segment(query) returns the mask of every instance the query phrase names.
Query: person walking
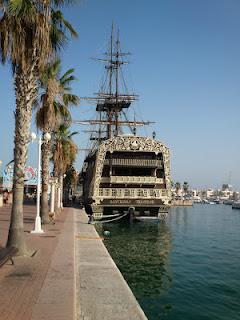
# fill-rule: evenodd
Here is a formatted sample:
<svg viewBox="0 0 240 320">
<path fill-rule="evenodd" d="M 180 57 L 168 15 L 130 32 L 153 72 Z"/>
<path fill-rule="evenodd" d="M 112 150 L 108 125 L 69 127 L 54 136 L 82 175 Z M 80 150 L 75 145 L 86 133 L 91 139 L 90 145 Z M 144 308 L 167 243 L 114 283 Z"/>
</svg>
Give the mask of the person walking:
<svg viewBox="0 0 240 320">
<path fill-rule="evenodd" d="M 8 190 L 6 189 L 3 194 L 3 203 L 6 204 L 8 203 Z"/>
</svg>

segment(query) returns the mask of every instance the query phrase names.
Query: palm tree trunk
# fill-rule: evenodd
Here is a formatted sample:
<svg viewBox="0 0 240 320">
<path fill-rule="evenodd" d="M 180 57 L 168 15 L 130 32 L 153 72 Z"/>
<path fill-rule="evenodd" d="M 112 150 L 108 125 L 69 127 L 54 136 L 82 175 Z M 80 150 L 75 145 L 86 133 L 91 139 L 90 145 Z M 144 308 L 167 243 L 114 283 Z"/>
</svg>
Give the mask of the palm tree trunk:
<svg viewBox="0 0 240 320">
<path fill-rule="evenodd" d="M 57 177 L 58 182 L 56 190 L 55 201 L 56 214 L 57 213 L 59 213 L 61 208 L 61 197 L 60 193 L 61 187 L 61 183 L 60 176 Z"/>
<path fill-rule="evenodd" d="M 47 224 L 50 223 L 49 216 L 49 211 L 48 196 L 49 176 L 50 155 L 50 153 L 51 146 L 50 142 L 44 142 L 42 145 L 42 185 L 41 204 L 41 209 L 40 213 L 42 221 L 43 224 Z"/>
<path fill-rule="evenodd" d="M 15 136 L 14 141 L 15 145 L 14 150 L 14 166 L 13 189 L 13 202 L 11 214 L 11 218 L 7 243 L 7 247 L 13 246 L 17 248 L 19 255 L 24 255 L 27 253 L 24 235 L 23 218 L 23 205 L 24 183 L 24 172 L 26 164 L 28 152 L 29 134 L 29 130 L 31 121 L 33 100 L 35 99 L 37 91 L 36 86 L 36 79 L 34 73 L 34 67 L 32 64 L 32 67 L 23 71 L 23 70 L 18 69 L 16 73 L 15 80 L 16 104 L 15 121 Z"/>
<path fill-rule="evenodd" d="M 64 208 L 63 207 L 63 175 L 61 174 L 60 178 L 59 176 L 60 184 L 60 209 Z"/>
<path fill-rule="evenodd" d="M 55 203 L 54 202 L 55 210 L 56 215 L 59 211 L 59 205 L 58 207 L 59 201 L 59 181 L 60 183 L 59 176 L 59 172 L 58 165 L 55 161 L 54 163 L 54 167 L 53 169 L 54 177 L 57 181 L 57 183 L 55 189 L 55 199 L 54 197 Z"/>
<path fill-rule="evenodd" d="M 58 212 L 58 181 L 55 188 L 54 204 L 54 208 L 56 215 Z"/>
</svg>

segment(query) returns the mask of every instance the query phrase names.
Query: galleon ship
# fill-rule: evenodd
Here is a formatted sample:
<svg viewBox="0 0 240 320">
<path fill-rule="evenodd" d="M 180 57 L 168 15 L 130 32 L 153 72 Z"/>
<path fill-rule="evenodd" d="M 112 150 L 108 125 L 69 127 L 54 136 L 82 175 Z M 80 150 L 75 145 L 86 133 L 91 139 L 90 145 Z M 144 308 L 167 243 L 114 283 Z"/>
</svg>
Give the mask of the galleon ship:
<svg viewBox="0 0 240 320">
<path fill-rule="evenodd" d="M 95 220 L 106 220 L 113 221 L 128 216 L 131 220 L 162 219 L 168 211 L 171 201 L 170 162 L 169 148 L 160 141 L 156 141 L 155 132 L 151 137 L 137 135 L 138 126 L 150 125 L 150 121 L 129 121 L 126 112 L 131 106 L 134 101 L 138 99 L 137 95 L 127 93 L 125 80 L 121 80 L 123 66 L 128 63 L 125 58 L 129 53 L 122 53 L 120 47 L 119 34 L 114 41 L 114 33 L 112 28 L 109 49 L 104 59 L 98 59 L 105 63 L 106 76 L 100 90 L 95 97 L 86 99 L 95 102 L 97 118 L 92 120 L 73 121 L 77 123 L 84 124 L 88 123 L 95 126 L 94 130 L 90 130 L 93 144 L 83 164 L 81 179 L 83 186 L 83 204 L 88 214 Z M 126 134 L 122 128 L 129 127 L 130 133 Z"/>
</svg>

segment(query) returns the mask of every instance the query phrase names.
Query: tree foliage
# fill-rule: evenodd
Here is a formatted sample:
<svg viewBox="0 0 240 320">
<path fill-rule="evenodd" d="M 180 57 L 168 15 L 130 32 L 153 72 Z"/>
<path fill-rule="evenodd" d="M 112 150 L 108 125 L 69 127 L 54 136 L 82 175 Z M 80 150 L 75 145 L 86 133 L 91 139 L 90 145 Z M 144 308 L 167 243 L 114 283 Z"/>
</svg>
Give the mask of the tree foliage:
<svg viewBox="0 0 240 320">
<path fill-rule="evenodd" d="M 73 164 L 76 158 L 77 152 L 77 147 L 72 138 L 75 135 L 79 133 L 77 132 L 70 132 L 69 127 L 69 126 L 65 124 L 61 124 L 56 132 L 55 131 L 54 138 L 53 154 L 54 170 L 54 175 L 57 176 L 63 175 L 66 171 L 69 166 Z"/>
</svg>

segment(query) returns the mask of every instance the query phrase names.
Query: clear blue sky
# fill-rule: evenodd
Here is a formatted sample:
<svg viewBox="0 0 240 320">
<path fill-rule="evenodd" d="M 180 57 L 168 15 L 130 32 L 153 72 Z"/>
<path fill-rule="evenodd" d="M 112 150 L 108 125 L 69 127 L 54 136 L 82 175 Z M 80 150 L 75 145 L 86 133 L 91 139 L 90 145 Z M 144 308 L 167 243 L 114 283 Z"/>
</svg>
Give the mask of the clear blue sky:
<svg viewBox="0 0 240 320">
<path fill-rule="evenodd" d="M 157 137 L 170 147 L 172 174 L 174 181 L 188 181 L 192 187 L 220 187 L 223 182 L 231 182 L 236 189 L 240 189 L 240 150 L 239 146 L 240 124 L 240 0 L 147 0 L 84 0 L 72 8 L 65 10 L 66 18 L 70 20 L 79 33 L 79 40 L 73 40 L 63 54 L 63 71 L 74 66 L 79 81 L 74 85 L 74 91 L 81 96 L 90 96 L 97 91 L 103 68 L 89 58 L 104 52 L 109 37 L 112 21 L 119 27 L 123 48 L 132 53 L 130 66 L 126 70 L 126 77 L 130 89 L 141 96 L 135 110 L 142 118 L 156 121 L 156 124 L 146 131 L 150 135 L 153 130 L 157 131 Z M 13 121 L 14 101 L 13 82 L 9 67 L 0 67 L 0 90 L 1 94 L 0 111 L 0 159 L 5 163 L 12 159 L 13 137 L 14 125 Z M 73 110 L 73 119 L 86 119 L 92 116 L 94 107 L 83 105 Z M 86 146 L 86 137 L 81 131 L 86 128 L 73 126 L 81 133 L 75 140 L 81 148 Z M 31 143 L 29 164 L 36 164 L 36 145 Z M 82 156 L 78 156 L 77 169 L 80 170 Z"/>
</svg>

